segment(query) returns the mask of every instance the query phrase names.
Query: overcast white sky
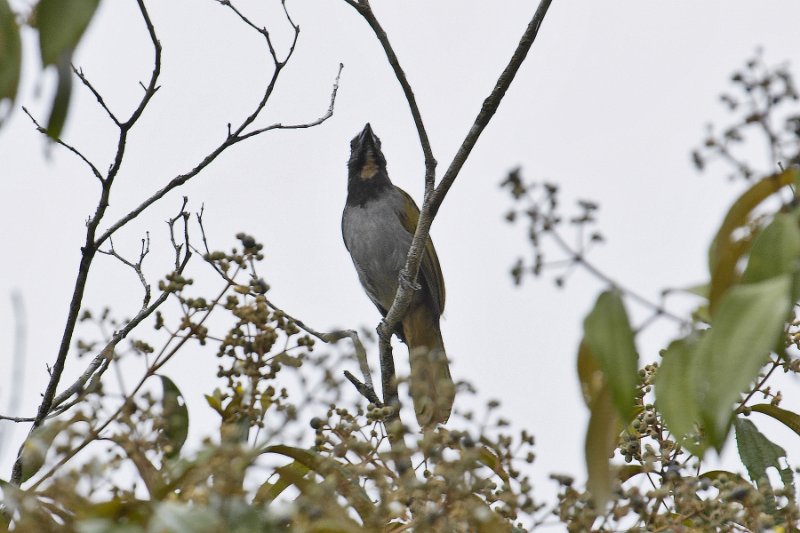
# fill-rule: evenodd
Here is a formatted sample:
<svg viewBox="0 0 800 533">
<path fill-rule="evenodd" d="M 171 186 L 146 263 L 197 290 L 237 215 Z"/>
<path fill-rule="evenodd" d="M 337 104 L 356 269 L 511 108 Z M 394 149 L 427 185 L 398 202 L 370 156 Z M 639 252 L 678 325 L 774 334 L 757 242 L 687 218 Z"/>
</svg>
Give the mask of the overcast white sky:
<svg viewBox="0 0 800 533">
<path fill-rule="evenodd" d="M 507 271 L 515 258 L 528 250 L 523 231 L 503 223 L 509 201 L 497 184 L 508 170 L 519 165 L 528 178 L 561 183 L 565 205 L 580 197 L 600 202 L 600 227 L 609 241 L 592 256 L 595 263 L 618 280 L 655 299 L 662 288 L 688 285 L 705 280 L 705 250 L 725 208 L 742 185 L 726 183 L 722 166 L 700 176 L 692 168 L 688 153 L 702 138 L 705 123 L 725 118 L 717 99 L 730 75 L 760 44 L 769 63 L 798 60 L 797 33 L 800 3 L 788 1 L 641 1 L 555 0 L 525 64 L 440 210 L 432 231 L 446 280 L 448 300 L 442 329 L 456 378 L 475 382 L 483 398 L 500 398 L 510 419 L 537 435 L 536 484 L 544 488 L 547 472 L 558 471 L 583 476 L 582 446 L 586 417 L 573 367 L 581 322 L 602 286 L 580 272 L 560 291 L 545 279 L 514 289 Z M 266 244 L 265 272 L 274 301 L 317 328 L 375 326 L 379 315 L 362 291 L 341 240 L 340 217 L 346 193 L 346 164 L 350 139 L 369 120 L 382 140 L 391 179 L 421 201 L 423 162 L 410 114 L 379 46 L 368 27 L 343 0 L 288 1 L 288 6 L 302 31 L 295 56 L 283 76 L 262 122 L 308 122 L 324 113 L 339 62 L 345 63 L 334 117 L 319 128 L 297 132 L 273 132 L 237 145 L 187 186 L 166 198 L 114 239 L 118 249 L 133 254 L 144 231 L 151 230 L 154 253 L 148 271 L 154 280 L 169 266 L 164 220 L 178 211 L 181 195 L 189 196 L 192 210 L 205 204 L 208 235 L 217 247 L 232 246 L 237 231 L 251 232 Z M 164 49 L 162 87 L 130 138 L 127 162 L 117 180 L 106 221 L 113 222 L 172 177 L 193 167 L 255 103 L 272 68 L 259 36 L 214 1 L 147 2 Z M 17 288 L 25 298 L 30 329 L 22 414 L 31 414 L 47 380 L 45 364 L 54 360 L 78 263 L 85 221 L 97 202 L 98 184 L 74 156 L 57 148 L 45 159 L 42 139 L 20 111 L 0 132 L 0 240 L 5 255 L 0 271 L 0 361 L 8 369 L 13 328 L 8 293 Z M 442 173 L 536 8 L 532 1 L 372 1 L 415 90 Z M 133 1 L 105 0 L 75 58 L 118 114 L 125 116 L 141 94 L 137 82 L 150 76 L 152 51 Z M 65 136 L 104 169 L 110 161 L 115 141 L 114 129 L 88 93 L 76 84 Z M 134 313 L 139 297 L 137 279 L 102 256 L 95 262 L 85 301 L 92 308 L 111 305 L 120 315 Z M 216 360 L 208 356 L 206 365 L 186 357 L 165 368 L 187 395 L 192 413 L 192 436 L 206 434 L 214 418 L 200 396 L 215 387 Z M 27 34 L 25 72 L 19 102 L 43 119 L 54 78 L 39 75 L 34 40 Z M 237 2 L 259 24 L 267 25 L 284 50 L 289 34 L 276 1 Z M 639 340 L 643 358 L 653 358 L 673 326 L 668 323 Z M 0 457 L 0 478 L 7 478 L 22 432 L 17 430 Z M 792 433 L 776 433 L 796 461 L 800 458 Z M 10 381 L 6 373 L 0 380 L 0 405 L 7 405 Z M 69 360 L 64 383 L 79 373 L 84 363 Z"/>
</svg>

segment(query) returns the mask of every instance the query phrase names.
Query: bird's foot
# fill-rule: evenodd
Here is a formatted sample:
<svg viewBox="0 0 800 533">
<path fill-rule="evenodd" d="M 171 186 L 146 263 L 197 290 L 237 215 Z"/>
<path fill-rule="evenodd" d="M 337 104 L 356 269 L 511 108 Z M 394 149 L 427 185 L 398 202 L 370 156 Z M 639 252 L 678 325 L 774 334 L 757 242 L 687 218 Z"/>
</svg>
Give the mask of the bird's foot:
<svg viewBox="0 0 800 533">
<path fill-rule="evenodd" d="M 400 284 L 406 288 L 410 289 L 414 291 L 417 291 L 421 289 L 421 285 L 418 283 L 411 280 L 407 271 L 404 268 L 400 273 L 399 278 Z"/>
</svg>

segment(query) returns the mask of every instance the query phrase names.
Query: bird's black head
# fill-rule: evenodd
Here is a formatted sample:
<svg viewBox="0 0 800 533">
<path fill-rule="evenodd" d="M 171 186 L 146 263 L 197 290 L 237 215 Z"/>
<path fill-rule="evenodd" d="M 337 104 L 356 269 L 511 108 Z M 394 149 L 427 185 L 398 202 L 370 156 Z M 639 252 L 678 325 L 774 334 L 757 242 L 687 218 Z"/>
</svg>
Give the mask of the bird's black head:
<svg viewBox="0 0 800 533">
<path fill-rule="evenodd" d="M 376 178 L 387 177 L 386 168 L 386 162 L 381 150 L 381 141 L 374 133 L 369 123 L 367 123 L 361 133 L 352 139 L 351 144 L 351 154 L 348 164 L 349 176 L 351 181 L 355 179 L 366 181 Z"/>
<path fill-rule="evenodd" d="M 363 205 L 368 201 L 375 198 L 383 191 L 392 187 L 392 183 L 389 179 L 386 168 L 386 161 L 381 151 L 381 141 L 374 133 L 369 123 L 367 123 L 361 133 L 351 140 L 351 154 L 348 163 L 349 176 L 348 185 L 348 205 Z"/>
</svg>

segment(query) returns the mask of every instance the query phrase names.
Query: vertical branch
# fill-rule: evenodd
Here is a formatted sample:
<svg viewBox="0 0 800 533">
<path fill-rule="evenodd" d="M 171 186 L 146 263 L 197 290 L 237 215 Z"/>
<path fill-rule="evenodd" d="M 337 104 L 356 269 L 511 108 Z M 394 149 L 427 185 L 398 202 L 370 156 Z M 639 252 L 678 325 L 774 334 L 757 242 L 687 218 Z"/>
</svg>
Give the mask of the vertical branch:
<svg viewBox="0 0 800 533">
<path fill-rule="evenodd" d="M 435 186 L 435 170 L 436 164 L 416 100 L 410 85 L 387 36 L 373 12 L 368 0 L 344 0 L 365 19 L 377 37 L 402 88 L 413 117 L 425 159 L 425 194 L 419 219 L 405 265 L 401 272 L 397 292 L 390 308 L 378 328 L 380 357 L 384 404 L 398 407 L 386 422 L 393 450 L 400 453 L 404 447 L 401 434 L 399 441 L 392 428 L 400 424 L 398 396 L 394 363 L 390 340 L 397 326 L 407 312 L 413 296 L 425 246 L 429 236 L 430 228 L 440 206 L 484 129 L 496 112 L 505 94 L 534 42 L 552 0 L 541 0 L 508 64 L 499 77 L 491 93 L 484 101 L 481 109 L 439 185 Z M 397 462 L 399 470 L 404 471 L 404 464 Z"/>
<path fill-rule="evenodd" d="M 158 89 L 157 81 L 160 74 L 161 60 L 161 47 L 143 0 L 136 0 L 154 47 L 154 68 L 144 94 L 137 107 L 128 120 L 118 125 L 120 130 L 115 158 L 106 177 L 100 178 L 101 186 L 100 197 L 94 215 L 88 220 L 85 242 L 81 249 L 81 258 L 70 304 L 67 319 L 56 359 L 50 373 L 50 378 L 30 430 L 32 431 L 41 425 L 52 409 L 54 399 L 65 365 L 83 299 L 90 268 L 100 243 L 95 243 L 95 235 L 108 207 L 111 189 L 115 178 L 122 164 L 128 133 L 141 116 L 150 101 Z M 21 448 L 12 470 L 11 484 L 20 485 L 22 475 Z"/>
</svg>

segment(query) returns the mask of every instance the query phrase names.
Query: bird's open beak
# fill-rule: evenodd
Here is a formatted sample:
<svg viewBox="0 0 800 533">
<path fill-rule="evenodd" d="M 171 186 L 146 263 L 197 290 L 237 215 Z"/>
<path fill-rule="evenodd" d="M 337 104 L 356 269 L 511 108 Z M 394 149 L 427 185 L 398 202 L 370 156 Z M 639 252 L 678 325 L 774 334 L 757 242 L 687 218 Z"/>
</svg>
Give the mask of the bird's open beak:
<svg viewBox="0 0 800 533">
<path fill-rule="evenodd" d="M 370 123 L 367 123 L 359 135 L 358 140 L 358 145 L 363 146 L 366 141 L 373 138 L 374 136 Z"/>
</svg>

